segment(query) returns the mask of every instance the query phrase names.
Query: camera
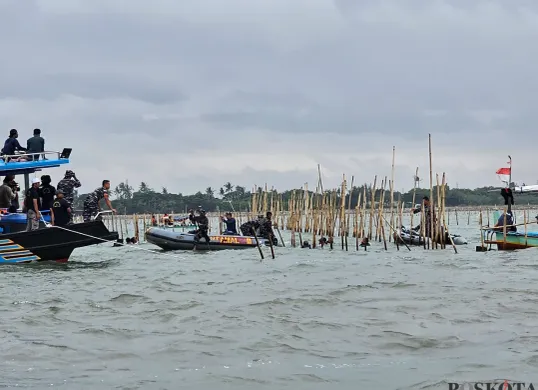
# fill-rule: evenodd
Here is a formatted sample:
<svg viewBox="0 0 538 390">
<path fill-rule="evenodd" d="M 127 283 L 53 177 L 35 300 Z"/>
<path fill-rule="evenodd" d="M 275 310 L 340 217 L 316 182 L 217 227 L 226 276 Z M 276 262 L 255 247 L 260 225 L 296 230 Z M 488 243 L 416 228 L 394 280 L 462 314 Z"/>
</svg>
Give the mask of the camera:
<svg viewBox="0 0 538 390">
<path fill-rule="evenodd" d="M 9 182 L 9 188 L 10 186 L 13 191 L 21 192 L 19 191 L 21 190 L 19 184 L 13 180 L 14 181 Z"/>
</svg>

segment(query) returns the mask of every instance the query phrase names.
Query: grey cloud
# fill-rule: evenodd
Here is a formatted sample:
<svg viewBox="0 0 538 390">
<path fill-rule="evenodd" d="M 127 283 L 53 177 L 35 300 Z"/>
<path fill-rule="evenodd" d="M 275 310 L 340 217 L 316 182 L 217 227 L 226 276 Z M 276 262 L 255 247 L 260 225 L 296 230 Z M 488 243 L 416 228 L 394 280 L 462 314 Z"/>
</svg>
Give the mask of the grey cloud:
<svg viewBox="0 0 538 390">
<path fill-rule="evenodd" d="M 152 169 L 181 170 L 160 155 L 161 148 L 176 149 L 196 160 L 198 148 L 211 148 L 215 155 L 229 153 L 229 144 L 234 145 L 238 165 L 247 166 L 240 153 L 263 140 L 268 146 L 293 134 L 339 135 L 343 137 L 342 154 L 353 155 L 353 146 L 367 134 L 376 152 L 391 154 L 385 143 L 408 146 L 410 141 L 423 140 L 426 133 L 434 133 L 452 159 L 461 159 L 475 149 L 510 142 L 509 131 L 535 141 L 535 95 L 538 85 L 535 75 L 538 3 L 521 0 L 473 1 L 415 1 L 327 0 L 295 1 L 287 5 L 282 1 L 171 2 L 64 1 L 64 8 L 51 9 L 51 1 L 0 1 L 0 41 L 6 59 L 0 63 L 0 119 L 9 126 L 23 128 L 44 127 L 51 145 L 55 139 L 68 139 L 77 147 L 76 164 L 92 164 L 92 152 L 85 152 L 84 147 L 98 149 L 122 175 L 147 176 Z M 246 170 L 236 178 L 241 185 L 262 180 L 278 184 L 286 181 L 282 173 Z M 305 135 L 300 146 L 312 156 L 334 146 L 317 144 Z M 193 172 L 188 186 L 203 188 L 216 179 Z M 379 169 L 381 163 L 358 156 L 354 164 L 369 172 Z M 138 153 L 156 162 L 155 166 L 135 165 Z M 488 110 L 505 113 L 487 118 L 475 113 Z M 289 173 L 297 183 L 304 172 Z M 468 181 L 483 179 L 481 171 Z M 121 5 L 129 4 L 129 12 L 121 12 Z M 531 150 L 531 141 L 518 148 Z M 103 162 L 98 168 L 103 171 L 110 164 Z M 129 161 L 130 169 L 120 165 Z M 430 115 L 437 110 L 443 114 Z"/>
<path fill-rule="evenodd" d="M 93 73 L 52 73 L 20 78 L 0 79 L 0 98 L 5 97 L 24 99 L 36 99 L 53 100 L 63 95 L 72 95 L 84 98 L 95 99 L 126 98 L 160 104 L 171 103 L 186 99 L 177 86 L 158 83 L 140 79 L 127 77 L 121 74 Z"/>
</svg>

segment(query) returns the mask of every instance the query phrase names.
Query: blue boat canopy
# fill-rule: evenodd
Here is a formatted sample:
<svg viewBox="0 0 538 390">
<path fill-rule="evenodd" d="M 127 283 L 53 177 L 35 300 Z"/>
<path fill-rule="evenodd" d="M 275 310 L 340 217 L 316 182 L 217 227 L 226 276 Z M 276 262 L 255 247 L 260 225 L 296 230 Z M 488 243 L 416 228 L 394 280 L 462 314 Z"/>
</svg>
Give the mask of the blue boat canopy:
<svg viewBox="0 0 538 390">
<path fill-rule="evenodd" d="M 30 174 L 43 169 L 59 167 L 59 166 L 69 164 L 70 160 L 69 159 L 72 149 L 70 148 L 64 148 L 62 152 L 52 151 L 48 151 L 41 153 L 36 153 L 41 158 L 38 160 L 32 160 L 34 154 L 19 154 L 11 156 L 2 155 L 0 159 L 0 175 L 11 175 Z M 30 161 L 8 161 L 11 159 L 16 159 L 22 157 L 26 157 L 30 159 Z"/>
</svg>

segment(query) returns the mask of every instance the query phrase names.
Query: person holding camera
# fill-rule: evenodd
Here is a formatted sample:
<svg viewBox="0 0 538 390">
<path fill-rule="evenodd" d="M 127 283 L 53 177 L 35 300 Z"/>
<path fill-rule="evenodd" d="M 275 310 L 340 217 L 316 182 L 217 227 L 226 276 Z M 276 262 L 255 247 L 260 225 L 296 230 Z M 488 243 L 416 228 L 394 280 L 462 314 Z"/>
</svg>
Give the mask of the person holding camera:
<svg viewBox="0 0 538 390">
<path fill-rule="evenodd" d="M 11 213 L 16 213 L 20 206 L 19 201 L 19 194 L 21 190 L 20 186 L 19 185 L 15 180 L 15 176 L 13 175 L 9 175 L 5 177 L 10 179 L 9 180 L 8 184 L 11 188 L 15 195 L 15 197 L 12 201 L 11 206 L 8 211 Z"/>
<path fill-rule="evenodd" d="M 0 187 L 0 209 L 9 209 L 12 205 L 12 203 L 16 196 L 16 192 L 13 191 L 10 185 L 10 177 L 6 176 L 3 181 L 3 183 Z"/>
</svg>

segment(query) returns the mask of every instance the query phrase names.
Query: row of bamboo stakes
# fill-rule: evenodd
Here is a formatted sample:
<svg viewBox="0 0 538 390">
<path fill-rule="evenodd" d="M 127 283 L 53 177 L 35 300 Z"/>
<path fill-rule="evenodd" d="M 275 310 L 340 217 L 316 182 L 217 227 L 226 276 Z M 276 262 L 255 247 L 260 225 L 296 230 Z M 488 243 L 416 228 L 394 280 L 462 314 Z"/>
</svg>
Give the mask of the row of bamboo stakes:
<svg viewBox="0 0 538 390">
<path fill-rule="evenodd" d="M 411 249 L 399 239 L 400 229 L 404 213 L 404 205 L 400 196 L 398 200 L 394 199 L 394 179 L 396 147 L 392 148 L 391 180 L 385 176 L 381 181 L 376 174 L 368 192 L 365 187 L 358 195 L 356 208 L 351 209 L 352 196 L 346 196 L 353 187 L 355 179 L 352 175 L 350 182 L 344 174 L 339 189 L 324 190 L 320 166 L 318 164 L 318 180 L 314 191 L 310 192 L 307 182 L 300 190 L 293 191 L 288 202 L 284 202 L 281 195 L 272 189 L 254 187 L 248 212 L 234 212 L 238 227 L 247 220 L 253 220 L 270 210 L 273 215 L 273 223 L 280 235 L 278 226 L 291 232 L 291 245 L 296 247 L 296 234 L 301 244 L 311 238 L 312 247 L 316 247 L 319 238 L 326 237 L 332 248 L 335 238 L 339 236 L 342 249 L 349 250 L 349 240 L 355 238 L 356 249 L 373 240 L 379 242 L 387 249 L 387 242 L 395 241 L 398 250 L 400 243 Z M 430 207 L 432 216 L 428 230 L 433 232 L 433 240 L 426 239 L 425 213 L 420 213 L 421 222 L 420 236 L 423 240 L 425 249 L 435 249 L 444 248 L 449 244 L 458 253 L 453 242 L 445 242 L 444 232 L 448 232 L 448 220 L 445 204 L 446 178 L 443 172 L 442 179 L 436 174 L 436 190 L 434 194 L 433 185 L 431 135 L 429 135 L 429 149 Z M 151 224 L 151 215 L 134 215 L 132 219 L 134 228 L 134 236 L 140 240 L 140 227 L 145 231 Z M 119 232 L 121 238 L 129 231 L 127 227 L 127 217 L 107 218 L 109 227 Z M 416 203 L 416 195 L 418 171 L 417 166 L 414 183 L 412 205 Z M 385 209 L 387 191 L 390 195 L 389 210 Z M 155 215 L 159 225 L 163 223 L 161 215 Z M 218 232 L 222 233 L 222 224 L 218 221 Z M 209 212 L 210 222 L 216 218 Z M 411 228 L 415 214 L 411 213 Z M 457 211 L 455 223 L 459 224 Z M 468 223 L 471 215 L 469 210 Z"/>
<path fill-rule="evenodd" d="M 350 245 L 350 240 L 355 239 L 355 248 L 366 247 L 372 240 L 383 244 L 384 250 L 388 249 L 387 242 L 394 242 L 398 247 L 403 244 L 410 250 L 409 246 L 399 239 L 400 227 L 410 210 L 406 210 L 400 194 L 396 201 L 394 194 L 394 183 L 396 148 L 392 148 L 391 178 L 375 176 L 371 185 L 365 185 L 357 197 L 356 208 L 351 208 L 352 198 L 350 194 L 355 183 L 355 176 L 348 180 L 344 173 L 339 189 L 325 190 L 322 179 L 321 168 L 318 164 L 318 179 L 314 191 L 309 191 L 308 182 L 299 190 L 293 191 L 289 200 L 285 202 L 281 194 L 266 185 L 262 188 L 254 187 L 248 211 L 237 211 L 232 209 L 238 227 L 245 222 L 256 219 L 270 210 L 273 215 L 273 222 L 283 244 L 280 230 L 288 230 L 291 234 L 291 246 L 296 247 L 298 237 L 300 247 L 305 240 L 314 248 L 318 245 L 318 240 L 324 236 L 332 248 L 336 238 L 340 238 L 340 247 L 348 252 Z M 429 194 L 431 215 L 430 226 L 426 230 L 426 214 L 421 212 L 418 216 L 410 212 L 410 227 L 413 227 L 415 218 L 420 218 L 420 234 L 423 249 L 443 249 L 449 246 L 457 253 L 457 249 L 449 235 L 450 213 L 446 206 L 446 174 L 435 174 L 435 192 L 432 162 L 432 151 L 431 134 L 428 139 L 429 165 Z M 145 232 L 148 227 L 152 226 L 152 215 L 143 215 L 104 217 L 108 227 L 120 233 L 120 239 L 132 233 L 140 242 L 140 231 Z M 223 225 L 220 220 L 221 213 L 218 209 L 216 214 L 208 213 L 211 233 L 222 233 Z M 417 166 L 415 173 L 412 204 L 416 204 L 417 177 L 420 170 Z M 157 225 L 163 226 L 163 215 L 156 214 Z M 459 225 L 458 208 L 453 208 L 456 225 Z M 175 229 L 194 230 L 187 220 L 187 227 L 176 226 Z M 467 208 L 467 225 L 471 222 L 471 209 Z M 427 230 L 433 232 L 433 240 L 427 239 Z M 482 227 L 483 214 L 480 208 L 479 221 Z M 486 209 L 488 222 L 490 220 L 489 209 Z M 449 242 L 445 242 L 445 237 L 449 237 Z M 422 201 L 422 210 L 426 207 Z M 387 194 L 391 197 L 385 200 Z"/>
</svg>

